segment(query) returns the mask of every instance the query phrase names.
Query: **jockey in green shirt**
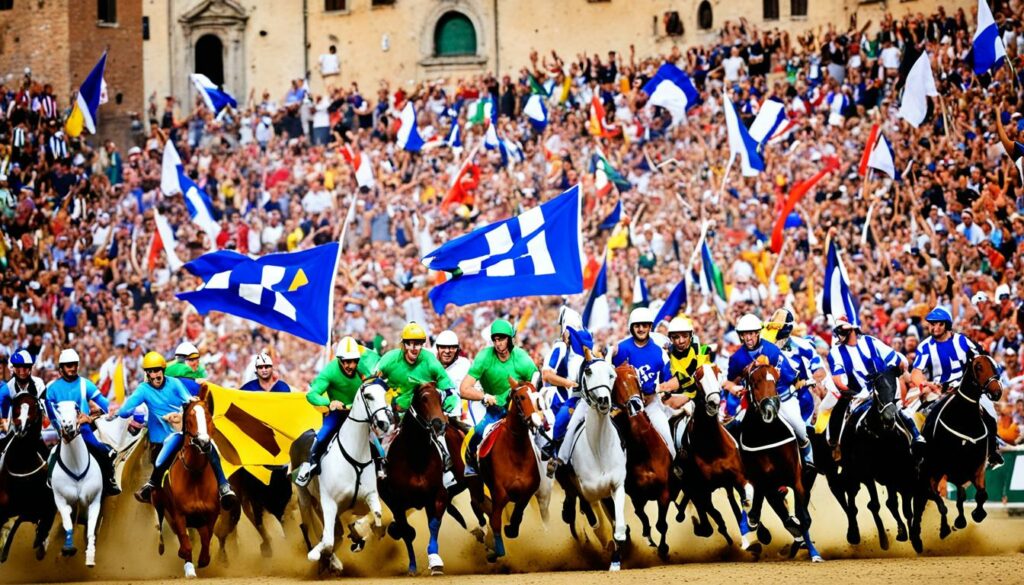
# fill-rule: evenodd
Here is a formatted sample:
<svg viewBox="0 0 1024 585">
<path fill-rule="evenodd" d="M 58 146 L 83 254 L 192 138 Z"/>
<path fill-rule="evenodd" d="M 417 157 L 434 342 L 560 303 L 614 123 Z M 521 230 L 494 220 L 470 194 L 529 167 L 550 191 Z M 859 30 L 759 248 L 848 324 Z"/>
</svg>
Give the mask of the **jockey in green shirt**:
<svg viewBox="0 0 1024 585">
<path fill-rule="evenodd" d="M 361 347 L 352 337 L 345 337 L 339 343 L 336 350 L 336 359 L 329 362 L 311 383 L 306 396 L 308 402 L 315 406 L 328 408 L 328 413 L 310 451 L 309 459 L 300 466 L 296 474 L 295 483 L 301 486 L 307 485 L 311 478 L 319 472 L 320 461 L 330 441 L 339 429 L 352 405 L 356 393 L 365 379 L 372 374 L 380 358 L 375 351 Z"/>
<path fill-rule="evenodd" d="M 199 351 L 192 343 L 187 342 L 183 342 L 176 348 L 175 353 L 176 359 L 167 365 L 165 372 L 166 376 L 178 378 L 186 378 L 195 380 L 206 379 L 207 375 L 206 371 L 199 363 L 200 356 Z"/>
<path fill-rule="evenodd" d="M 478 353 L 460 387 L 460 396 L 468 400 L 481 400 L 487 408 L 487 413 L 474 429 L 467 450 L 466 475 L 476 475 L 476 452 L 486 427 L 504 418 L 507 413 L 507 404 L 511 388 L 509 378 L 519 381 L 530 380 L 539 372 L 536 365 L 526 351 L 514 346 L 515 330 L 511 323 L 503 319 L 498 319 L 492 324 L 490 332 L 493 345 L 485 348 Z M 473 388 L 479 380 L 482 391 Z"/>
</svg>

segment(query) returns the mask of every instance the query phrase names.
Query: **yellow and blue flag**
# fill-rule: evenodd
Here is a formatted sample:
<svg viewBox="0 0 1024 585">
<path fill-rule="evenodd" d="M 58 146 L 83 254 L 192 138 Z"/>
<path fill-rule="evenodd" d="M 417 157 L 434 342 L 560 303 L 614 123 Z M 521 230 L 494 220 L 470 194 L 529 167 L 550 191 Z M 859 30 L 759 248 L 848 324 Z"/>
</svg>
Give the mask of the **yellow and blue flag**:
<svg viewBox="0 0 1024 585">
<path fill-rule="evenodd" d="M 99 61 L 86 78 L 80 87 L 74 105 L 65 123 L 65 133 L 70 137 L 74 138 L 80 136 L 84 130 L 88 130 L 92 135 L 96 133 L 97 116 L 103 82 L 103 77 L 105 68 L 106 52 L 104 52 Z"/>
<path fill-rule="evenodd" d="M 268 255 L 254 259 L 230 250 L 224 250 L 206 254 L 186 264 L 184 268 L 205 281 L 196 291 L 177 293 L 176 297 L 191 303 L 201 315 L 214 310 L 234 315 L 321 345 L 328 343 L 333 317 L 333 284 L 339 256 L 339 243 L 334 242 L 303 251 Z"/>
</svg>

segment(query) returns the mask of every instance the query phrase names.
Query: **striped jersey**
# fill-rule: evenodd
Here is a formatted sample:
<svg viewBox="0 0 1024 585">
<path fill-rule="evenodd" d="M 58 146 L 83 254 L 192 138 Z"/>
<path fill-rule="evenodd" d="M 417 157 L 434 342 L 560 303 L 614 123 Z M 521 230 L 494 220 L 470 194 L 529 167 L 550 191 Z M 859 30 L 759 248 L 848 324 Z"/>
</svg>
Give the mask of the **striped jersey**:
<svg viewBox="0 0 1024 585">
<path fill-rule="evenodd" d="M 920 369 L 930 381 L 941 384 L 946 384 L 958 382 L 962 376 L 963 366 L 967 360 L 967 354 L 971 351 L 978 351 L 977 345 L 967 337 L 959 333 L 953 333 L 950 338 L 942 342 L 937 341 L 932 337 L 928 337 L 918 346 L 915 361 L 913 365 L 914 369 Z"/>
<path fill-rule="evenodd" d="M 823 368 L 823 363 L 820 357 L 815 350 L 813 345 L 808 339 L 800 337 L 790 337 L 786 341 L 780 348 L 782 352 L 789 360 L 791 364 L 797 373 L 797 380 L 805 380 L 809 381 L 813 379 L 813 374 Z"/>
<path fill-rule="evenodd" d="M 828 362 L 833 376 L 842 376 L 843 381 L 850 391 L 865 395 L 869 392 L 868 378 L 888 368 L 906 362 L 906 358 L 878 339 L 868 335 L 859 335 L 856 344 L 852 346 L 844 344 L 831 348 L 828 357 Z"/>
</svg>

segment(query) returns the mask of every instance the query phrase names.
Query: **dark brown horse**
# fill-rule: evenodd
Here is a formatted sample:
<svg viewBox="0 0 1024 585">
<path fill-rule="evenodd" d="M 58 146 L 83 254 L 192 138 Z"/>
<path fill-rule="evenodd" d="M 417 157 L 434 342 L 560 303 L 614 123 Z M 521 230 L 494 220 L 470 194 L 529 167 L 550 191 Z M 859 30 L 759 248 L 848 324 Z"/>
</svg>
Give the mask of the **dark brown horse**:
<svg viewBox="0 0 1024 585">
<path fill-rule="evenodd" d="M 625 439 L 627 468 L 625 491 L 632 501 L 635 512 L 642 523 L 642 534 L 652 547 L 657 546 L 659 557 L 666 560 L 669 548 L 666 542 L 668 508 L 674 495 L 670 487 L 670 472 L 672 456 L 663 438 L 654 428 L 645 410 L 636 369 L 626 361 L 615 368 L 616 377 L 612 390 L 612 402 L 620 410 L 612 419 Z M 656 546 L 651 534 L 651 525 L 645 510 L 646 503 L 653 500 L 657 502 L 658 514 L 655 526 L 660 534 L 660 541 Z"/>
<path fill-rule="evenodd" d="M 749 527 L 756 532 L 756 538 L 747 549 L 755 555 L 761 555 L 762 545 L 771 543 L 771 535 L 760 521 L 763 504 L 766 499 L 795 539 L 789 550 L 789 557 L 794 557 L 800 548 L 807 548 L 812 561 L 819 562 L 823 560 L 814 545 L 809 533 L 811 521 L 808 511 L 808 495 L 804 487 L 802 463 L 794 432 L 779 417 L 780 401 L 776 386 L 780 374 L 777 369 L 762 361 L 755 361 L 743 372 L 749 405 L 740 428 L 740 443 L 744 472 L 756 490 L 749 516 Z M 789 512 L 780 488 L 792 488 L 796 514 L 795 520 Z"/>
<path fill-rule="evenodd" d="M 504 535 L 513 538 L 517 537 L 525 508 L 540 486 L 541 480 L 536 454 L 533 445 L 531 430 L 545 426 L 542 415 L 535 402 L 536 388 L 528 381 L 518 382 L 509 378 L 510 390 L 507 415 L 490 432 L 481 445 L 480 449 L 478 481 L 467 479 L 475 506 L 481 507 L 488 516 L 494 548 L 489 548 L 487 558 L 490 563 L 506 555 L 502 535 L 502 513 L 508 503 L 515 504 Z M 484 486 L 490 491 L 490 503 L 487 507 Z"/>
<path fill-rule="evenodd" d="M 225 544 L 229 536 L 234 533 L 243 513 L 252 524 L 261 538 L 260 549 L 262 556 L 269 558 L 272 554 L 271 540 L 264 524 L 265 512 L 274 517 L 283 525 L 285 513 L 292 496 L 292 483 L 288 475 L 287 466 L 273 466 L 268 468 L 270 475 L 269 483 L 265 483 L 243 467 L 234 472 L 228 479 L 233 491 L 237 494 L 239 505 L 223 510 L 216 526 L 215 533 L 220 543 L 218 561 L 227 561 Z"/>
<path fill-rule="evenodd" d="M 45 554 L 50 530 L 56 514 L 56 507 L 53 494 L 47 483 L 47 465 L 44 446 L 41 439 L 42 414 L 38 400 L 27 393 L 13 398 L 10 421 L 11 426 L 0 456 L 0 527 L 4 526 L 10 518 L 15 517 L 16 521 L 1 545 L 0 562 L 6 561 L 18 527 L 25 522 L 37 524 L 33 546 L 37 560 L 41 560 Z"/>
<path fill-rule="evenodd" d="M 719 488 L 725 488 L 731 508 L 740 527 L 740 533 L 744 538 L 747 531 L 746 512 L 737 505 L 734 490 L 739 493 L 744 507 L 750 506 L 745 490 L 749 486 L 743 468 L 743 464 L 737 442 L 721 423 L 718 414 L 721 398 L 717 377 L 718 371 L 717 366 L 707 365 L 697 369 L 694 376 L 696 380 L 693 403 L 694 411 L 687 426 L 684 442 L 677 456 L 677 464 L 680 471 L 678 481 L 687 498 L 693 502 L 698 516 L 693 519 L 695 535 L 710 537 L 713 529 L 708 521 L 708 514 L 716 524 L 719 532 L 731 546 L 732 540 L 725 526 L 724 519 L 711 502 L 711 494 Z"/>
<path fill-rule="evenodd" d="M 429 567 L 432 574 L 443 574 L 443 561 L 438 552 L 438 535 L 444 513 L 449 506 L 453 493 L 446 489 L 443 482 L 444 467 L 438 444 L 445 440 L 456 480 L 462 482 L 465 464 L 458 455 L 463 439 L 463 433 L 453 425 L 448 424 L 436 383 L 430 382 L 416 387 L 409 410 L 405 412 L 397 434 L 388 451 L 386 467 L 387 478 L 379 487 L 380 494 L 395 518 L 387 529 L 391 537 L 405 542 L 409 560 L 409 575 L 417 574 L 417 567 L 413 545 L 415 530 L 407 523 L 406 512 L 410 509 L 424 509 L 428 519 L 430 542 L 427 549 Z"/>
<path fill-rule="evenodd" d="M 945 538 L 952 532 L 947 520 L 947 508 L 939 488 L 943 476 L 956 487 L 958 515 L 953 525 L 960 530 L 968 524 L 964 515 L 965 486 L 969 483 L 974 484 L 976 507 L 972 514 L 974 521 L 980 523 L 987 515 L 984 505 L 988 497 L 985 482 L 985 473 L 988 457 L 986 425 L 983 420 L 979 400 L 983 394 L 995 401 L 1001 397 L 1002 389 L 998 371 L 992 358 L 986 354 L 970 354 L 968 359 L 959 388 L 945 397 L 931 410 L 926 421 L 924 433 L 927 440 L 927 448 L 921 470 L 921 493 L 914 501 L 914 520 L 910 530 L 912 542 L 916 552 L 924 550 L 920 540 L 920 523 L 928 499 L 935 501 L 941 516 L 940 537 Z"/>
<path fill-rule="evenodd" d="M 179 541 L 178 556 L 185 561 L 185 577 L 196 577 L 192 545 L 187 528 L 195 528 L 200 537 L 201 548 L 197 566 L 204 569 L 210 562 L 210 543 L 215 524 L 221 511 L 217 480 L 209 457 L 210 450 L 214 448 L 211 437 L 216 433 L 212 417 L 213 407 L 205 383 L 200 390 L 200 400 L 185 404 L 182 415 L 182 429 L 184 444 L 170 467 L 163 484 L 152 492 L 151 501 L 156 509 L 158 517 L 158 530 L 161 530 L 160 552 L 163 553 L 162 524 L 165 515 Z"/>
</svg>

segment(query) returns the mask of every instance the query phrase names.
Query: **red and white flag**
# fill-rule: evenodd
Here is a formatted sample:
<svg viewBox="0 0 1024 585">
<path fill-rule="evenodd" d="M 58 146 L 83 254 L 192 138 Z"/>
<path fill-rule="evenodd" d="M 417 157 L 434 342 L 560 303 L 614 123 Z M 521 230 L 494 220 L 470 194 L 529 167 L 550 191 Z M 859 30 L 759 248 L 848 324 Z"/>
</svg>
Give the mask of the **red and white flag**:
<svg viewBox="0 0 1024 585">
<path fill-rule="evenodd" d="M 177 242 L 174 236 L 173 231 L 167 219 L 163 216 L 154 208 L 154 218 L 156 227 L 151 244 L 148 256 L 148 265 L 150 270 L 154 269 L 158 257 L 161 250 L 166 253 L 168 260 L 168 266 L 172 273 L 178 271 L 184 263 L 178 257 L 175 251 Z"/>
<path fill-rule="evenodd" d="M 367 157 L 360 152 L 355 151 L 348 145 L 341 147 L 341 154 L 354 170 L 356 180 L 359 187 L 373 188 L 375 185 L 375 180 L 372 165 Z"/>
</svg>

